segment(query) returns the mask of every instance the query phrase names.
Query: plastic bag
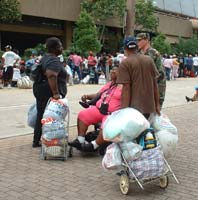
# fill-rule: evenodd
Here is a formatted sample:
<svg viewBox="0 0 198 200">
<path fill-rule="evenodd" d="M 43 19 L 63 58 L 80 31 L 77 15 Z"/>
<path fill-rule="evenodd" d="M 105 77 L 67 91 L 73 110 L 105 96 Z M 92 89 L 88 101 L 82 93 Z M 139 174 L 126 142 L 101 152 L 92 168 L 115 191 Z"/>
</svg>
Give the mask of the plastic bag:
<svg viewBox="0 0 198 200">
<path fill-rule="evenodd" d="M 104 169 L 116 169 L 121 166 L 122 163 L 120 151 L 118 146 L 116 146 L 118 145 L 114 143 L 108 146 L 105 154 L 102 161 L 102 165 Z"/>
<path fill-rule="evenodd" d="M 68 113 L 69 109 L 68 105 L 68 101 L 65 97 L 64 99 L 54 100 L 56 99 L 50 99 L 49 103 L 48 104 L 45 109 L 43 116 L 43 118 L 50 118 L 50 117 L 54 119 L 55 120 L 60 121 L 64 120 L 66 116 Z"/>
<path fill-rule="evenodd" d="M 105 85 L 106 84 L 106 80 L 105 75 L 100 75 L 98 79 L 98 84 L 101 85 Z"/>
<path fill-rule="evenodd" d="M 17 68 L 13 68 L 13 74 L 12 81 L 19 81 L 17 80 L 21 78 L 20 70 Z"/>
<path fill-rule="evenodd" d="M 145 130 L 150 127 L 150 125 L 146 118 L 138 111 L 136 109 L 130 108 L 126 108 L 114 112 L 109 116 L 107 118 L 105 122 L 104 123 L 103 136 L 105 140 L 112 140 L 118 136 L 120 137 L 120 141 L 131 141 L 136 138 L 139 134 Z"/>
<path fill-rule="evenodd" d="M 33 83 L 28 76 L 24 76 L 24 77 L 19 78 L 17 82 L 17 87 L 23 89 L 31 89 L 33 87 Z"/>
<path fill-rule="evenodd" d="M 178 135 L 174 134 L 173 134 L 170 132 L 166 130 L 163 130 L 156 132 L 156 137 L 161 147 L 165 157 L 168 158 L 174 155 L 175 154 L 178 142 Z"/>
<path fill-rule="evenodd" d="M 160 116 L 152 113 L 149 118 L 149 120 L 151 124 L 151 125 L 154 129 L 155 131 L 166 130 L 172 133 L 177 135 L 177 129 L 171 122 L 167 115 L 166 115 L 162 113 L 161 114 Z"/>
<path fill-rule="evenodd" d="M 137 159 L 141 156 L 142 152 L 142 147 L 139 145 L 135 143 L 131 142 L 122 142 L 124 143 L 120 143 L 120 147 L 124 156 L 127 161 L 131 161 Z"/>
<path fill-rule="evenodd" d="M 83 77 L 82 83 L 84 84 L 88 84 L 90 79 L 90 75 L 87 75 L 84 79 Z"/>
<path fill-rule="evenodd" d="M 138 178 L 148 178 L 161 176 L 164 171 L 165 165 L 163 154 L 163 153 L 158 146 L 155 148 L 143 151 L 142 154 L 142 155 L 139 159 L 129 162 L 129 164 L 134 173 L 137 177 Z M 131 175 L 132 177 L 132 174 Z"/>
<path fill-rule="evenodd" d="M 55 121 L 57 120 L 47 123 L 44 123 L 42 126 L 42 137 L 46 140 L 58 139 L 65 138 L 67 134 L 66 133 L 65 125 L 63 121 Z"/>
<path fill-rule="evenodd" d="M 34 128 L 36 123 L 37 117 L 37 112 L 36 103 L 35 103 L 31 105 L 28 111 L 27 123 L 28 125 L 29 126 L 33 128 Z"/>
</svg>

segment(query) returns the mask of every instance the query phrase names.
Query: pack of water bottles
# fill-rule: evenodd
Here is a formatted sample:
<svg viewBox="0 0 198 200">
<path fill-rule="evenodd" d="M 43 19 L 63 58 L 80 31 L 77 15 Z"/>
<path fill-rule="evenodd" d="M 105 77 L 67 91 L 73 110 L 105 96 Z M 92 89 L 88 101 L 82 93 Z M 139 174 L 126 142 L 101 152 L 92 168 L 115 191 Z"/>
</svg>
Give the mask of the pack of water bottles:
<svg viewBox="0 0 198 200">
<path fill-rule="evenodd" d="M 57 100 L 53 99 L 50 99 L 46 107 L 45 111 L 43 115 L 43 119 L 41 120 L 42 126 L 42 158 L 45 159 L 48 157 L 62 157 L 65 161 L 67 157 L 66 150 L 67 145 L 68 141 L 69 113 L 68 99 L 61 99 Z"/>
</svg>

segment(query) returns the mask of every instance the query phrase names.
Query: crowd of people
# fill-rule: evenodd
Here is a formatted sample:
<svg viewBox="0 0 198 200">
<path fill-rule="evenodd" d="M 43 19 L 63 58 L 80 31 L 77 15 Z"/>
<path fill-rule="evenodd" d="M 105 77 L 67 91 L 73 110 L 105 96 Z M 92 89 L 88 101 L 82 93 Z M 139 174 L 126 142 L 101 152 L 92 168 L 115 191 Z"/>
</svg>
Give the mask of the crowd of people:
<svg viewBox="0 0 198 200">
<path fill-rule="evenodd" d="M 110 71 L 114 66 L 118 66 L 121 61 L 125 58 L 124 52 L 108 54 L 105 52 L 95 54 L 90 51 L 87 57 L 81 55 L 77 52 L 71 52 L 68 57 L 59 56 L 65 67 L 70 75 L 70 78 L 68 79 L 69 85 L 81 83 L 90 84 L 105 84 L 110 78 Z M 139 41 L 138 43 L 139 47 L 139 51 L 144 54 L 152 57 L 159 71 L 159 67 L 161 67 L 160 70 L 165 71 L 166 80 L 170 81 L 182 77 L 197 77 L 198 73 L 198 55 L 196 54 L 193 56 L 190 54 L 183 55 L 183 52 L 178 55 L 168 55 L 158 56 L 159 53 L 152 48 L 152 51 L 149 45 L 150 45 L 150 39 L 148 34 L 144 33 L 140 33 L 138 37 Z M 25 75 L 30 76 L 31 68 L 44 54 L 41 52 L 36 52 L 34 49 L 29 59 L 25 60 L 21 59 L 17 50 L 13 49 L 11 45 L 7 45 L 5 48 L 5 52 L 2 57 L 0 76 L 1 81 L 0 84 L 0 88 L 6 87 L 11 88 L 12 86 L 16 86 L 17 79 Z M 161 80 L 159 86 L 162 94 L 165 89 L 165 82 Z"/>
<path fill-rule="evenodd" d="M 198 73 L 198 56 L 196 53 L 195 55 L 189 54 L 183 55 L 183 53 L 178 54 L 180 55 L 166 55 L 168 54 L 163 55 L 162 60 L 163 67 L 165 68 L 166 74 L 166 78 L 168 81 L 172 80 L 176 80 L 176 78 L 183 77 L 197 77 Z"/>
</svg>

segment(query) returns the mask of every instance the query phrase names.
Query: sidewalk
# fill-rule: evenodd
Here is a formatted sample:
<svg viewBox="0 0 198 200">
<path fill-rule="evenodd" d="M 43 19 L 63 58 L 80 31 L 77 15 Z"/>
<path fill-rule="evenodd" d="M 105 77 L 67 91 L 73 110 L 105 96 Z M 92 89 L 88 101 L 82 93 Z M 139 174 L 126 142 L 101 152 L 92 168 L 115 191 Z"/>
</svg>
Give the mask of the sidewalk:
<svg viewBox="0 0 198 200">
<path fill-rule="evenodd" d="M 184 106 L 179 106 L 165 109 L 164 112 L 170 116 L 173 122 L 178 128 L 180 139 L 176 156 L 169 161 L 180 182 L 180 186 L 176 184 L 172 177 L 169 186 L 166 190 L 161 190 L 158 186 L 153 184 L 147 185 L 144 192 L 134 184 L 129 185 L 131 189 L 128 196 L 123 196 L 119 189 L 119 177 L 115 176 L 116 171 L 104 171 L 101 166 L 102 157 L 98 156 L 82 156 L 79 152 L 75 151 L 73 157 L 65 162 L 59 161 L 44 161 L 40 159 L 40 149 L 31 149 L 31 135 L 10 138 L 0 140 L 0 200 L 66 200 L 64 199 L 79 200 L 83 199 L 90 200 L 121 200 L 125 199 L 142 200 L 198 200 L 198 176 L 197 169 L 198 163 L 197 138 L 197 130 L 196 126 L 198 117 L 197 107 L 198 103 L 191 103 Z"/>
<path fill-rule="evenodd" d="M 30 106 L 35 100 L 32 93 L 32 89 L 26 89 L 28 90 L 22 89 L 15 88 L 11 89 L 6 89 L 0 90 L 0 128 L 1 126 L 0 134 L 0 138 L 10 137 L 13 136 L 29 134 L 33 132 L 32 128 L 28 127 L 27 122 L 27 112 Z M 185 95 L 193 96 L 194 90 L 194 86 L 198 84 L 198 78 L 181 78 L 175 81 L 171 81 L 167 82 L 167 89 L 165 102 L 163 108 L 171 107 L 186 104 Z M 76 126 L 76 120 L 78 112 L 82 109 L 78 102 L 83 94 L 87 94 L 94 93 L 100 89 L 101 85 L 84 85 L 81 84 L 68 87 L 68 92 L 67 97 L 69 101 L 70 105 L 71 114 L 70 121 L 70 126 Z"/>
</svg>

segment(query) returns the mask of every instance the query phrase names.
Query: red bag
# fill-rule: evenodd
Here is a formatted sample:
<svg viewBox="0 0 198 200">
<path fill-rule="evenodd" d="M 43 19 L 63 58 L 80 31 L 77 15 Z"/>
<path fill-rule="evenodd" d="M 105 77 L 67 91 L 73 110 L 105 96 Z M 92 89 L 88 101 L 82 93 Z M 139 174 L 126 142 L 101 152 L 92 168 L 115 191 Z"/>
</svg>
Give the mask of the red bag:
<svg viewBox="0 0 198 200">
<path fill-rule="evenodd" d="M 193 71 L 191 69 L 190 73 L 190 77 L 195 77 L 195 75 Z"/>
</svg>

